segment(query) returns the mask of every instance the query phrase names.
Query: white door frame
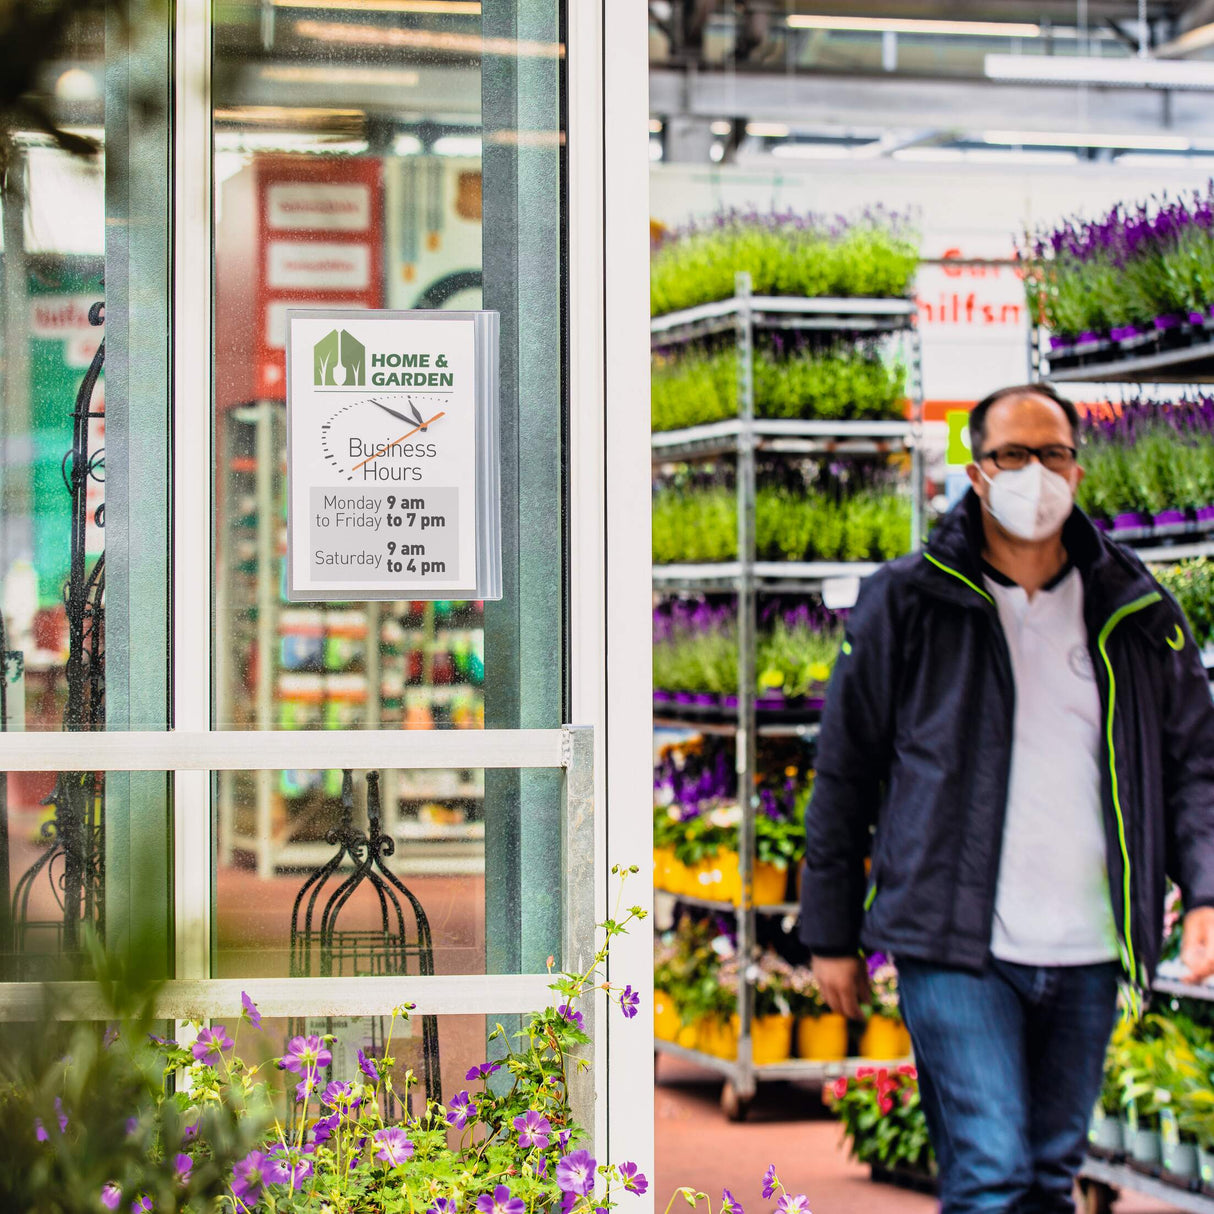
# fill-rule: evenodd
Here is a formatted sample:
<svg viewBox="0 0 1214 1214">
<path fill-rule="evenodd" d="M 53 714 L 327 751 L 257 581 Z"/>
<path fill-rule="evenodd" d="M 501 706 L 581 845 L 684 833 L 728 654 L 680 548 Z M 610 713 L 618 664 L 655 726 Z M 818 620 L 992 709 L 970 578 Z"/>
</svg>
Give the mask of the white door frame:
<svg viewBox="0 0 1214 1214">
<path fill-rule="evenodd" d="M 587 922 L 607 915 L 611 864 L 639 865 L 627 902 L 651 909 L 651 728 L 648 292 L 648 15 L 645 0 L 567 0 L 568 200 L 570 443 L 570 642 L 572 718 L 594 730 L 485 731 L 476 733 L 325 732 L 326 764 L 353 767 L 557 767 L 566 769 L 567 837 L 594 870 L 575 909 L 566 907 L 566 928 L 584 941 Z M 368 1014 L 414 999 L 420 1012 L 521 1012 L 541 1006 L 549 997 L 549 975 L 441 976 L 394 980 L 252 979 L 234 984 L 210 978 L 211 882 L 206 856 L 211 855 L 211 771 L 315 766 L 314 737 L 288 732 L 227 733 L 211 729 L 212 449 L 211 0 L 179 0 L 175 8 L 174 152 L 172 730 L 164 733 L 0 734 L 0 770 L 161 770 L 173 773 L 176 973 L 161 997 L 166 1016 L 231 1014 L 236 986 L 260 996 L 265 1014 Z M 626 1021 L 597 994 L 594 1135 L 599 1159 L 632 1160 L 652 1174 L 652 941 L 648 921 L 613 945 L 611 979 L 641 992 L 643 1015 Z M 35 987 L 0 983 L 0 1017 L 22 1016 Z M 572 785 L 592 736 L 594 787 Z M 91 1005 L 88 984 L 65 985 L 82 1014 Z M 653 1190 L 632 1208 L 641 1214 L 653 1208 Z M 594 842 L 578 833 L 591 823 Z"/>
</svg>

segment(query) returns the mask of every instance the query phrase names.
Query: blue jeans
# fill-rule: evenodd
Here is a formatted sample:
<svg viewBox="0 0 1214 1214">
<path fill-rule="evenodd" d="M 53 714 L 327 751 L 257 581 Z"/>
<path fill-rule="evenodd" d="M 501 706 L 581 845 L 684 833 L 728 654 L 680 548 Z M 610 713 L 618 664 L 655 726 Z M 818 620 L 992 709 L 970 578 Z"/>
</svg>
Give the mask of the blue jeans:
<svg viewBox="0 0 1214 1214">
<path fill-rule="evenodd" d="M 940 1172 L 942 1214 L 997 1211 L 1007 1214 L 1052 1214 L 1073 1211 L 1074 1178 L 1083 1158 L 1089 1119 L 1100 1089 L 1106 1047 L 1114 1023 L 1119 969 L 1115 964 L 1038 968 L 993 961 L 983 974 L 975 974 L 897 958 L 903 1013 L 914 1044 L 923 1105 Z"/>
</svg>

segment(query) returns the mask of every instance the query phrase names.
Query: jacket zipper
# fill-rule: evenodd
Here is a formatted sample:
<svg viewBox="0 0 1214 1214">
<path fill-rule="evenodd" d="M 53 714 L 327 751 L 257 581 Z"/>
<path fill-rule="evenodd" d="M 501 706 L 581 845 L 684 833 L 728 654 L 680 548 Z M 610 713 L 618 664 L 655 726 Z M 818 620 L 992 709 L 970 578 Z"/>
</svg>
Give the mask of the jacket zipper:
<svg viewBox="0 0 1214 1214">
<path fill-rule="evenodd" d="M 1106 734 L 1112 803 L 1117 824 L 1119 843 L 1123 866 L 1123 964 L 1133 985 L 1139 986 L 1143 978 L 1137 972 L 1132 931 L 1132 876 L 1125 821 L 1120 800 L 1114 733 L 1116 705 L 1116 679 L 1107 648 L 1107 642 L 1113 630 L 1123 619 L 1160 601 L 1163 596 L 1158 592 L 1151 592 L 1121 607 L 1106 622 L 1099 632 L 1097 647 L 1106 668 L 1109 688 L 1106 722 Z"/>
<path fill-rule="evenodd" d="M 993 626 L 998 645 L 998 656 L 1002 661 L 1002 673 L 1012 688 L 1012 703 L 1011 718 L 1014 722 L 1015 704 L 1015 687 L 1009 650 L 993 596 L 960 572 L 944 564 L 928 552 L 924 552 L 924 556 L 932 565 L 963 583 L 983 599 L 987 605 L 987 614 Z M 989 954 L 989 938 L 993 930 L 998 878 L 1001 855 L 1001 843 L 1006 820 L 1007 799 L 1010 785 L 1012 752 L 1009 744 L 1004 765 L 998 814 L 999 818 L 998 831 L 1000 846 L 994 848 L 988 883 L 991 891 L 988 933 L 988 958 Z"/>
</svg>

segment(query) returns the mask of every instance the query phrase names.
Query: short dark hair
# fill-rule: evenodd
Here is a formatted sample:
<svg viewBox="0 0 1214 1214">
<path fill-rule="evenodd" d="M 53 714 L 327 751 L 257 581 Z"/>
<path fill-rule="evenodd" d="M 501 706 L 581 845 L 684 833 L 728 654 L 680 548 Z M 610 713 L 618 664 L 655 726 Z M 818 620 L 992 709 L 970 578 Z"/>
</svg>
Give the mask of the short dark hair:
<svg viewBox="0 0 1214 1214">
<path fill-rule="evenodd" d="M 1000 401 L 1009 398 L 1035 396 L 1044 397 L 1059 406 L 1068 420 L 1076 447 L 1078 443 L 1080 417 L 1076 405 L 1070 400 L 1064 397 L 1049 383 L 1043 381 L 1001 388 L 991 393 L 978 402 L 971 411 L 968 423 L 972 455 L 976 459 L 983 450 L 986 434 L 986 419 L 991 408 Z"/>
</svg>

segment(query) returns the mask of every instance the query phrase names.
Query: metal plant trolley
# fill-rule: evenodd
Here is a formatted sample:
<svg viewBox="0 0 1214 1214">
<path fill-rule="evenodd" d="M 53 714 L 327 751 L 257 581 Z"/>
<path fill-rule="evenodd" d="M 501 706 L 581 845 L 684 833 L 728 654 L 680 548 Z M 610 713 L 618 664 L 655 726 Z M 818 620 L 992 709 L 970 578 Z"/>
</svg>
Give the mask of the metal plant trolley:
<svg viewBox="0 0 1214 1214">
<path fill-rule="evenodd" d="M 1100 341 L 1077 347 L 1083 354 L 1065 359 L 1066 365 L 1052 367 L 1043 326 L 1034 325 L 1030 330 L 1029 363 L 1031 378 L 1061 383 L 1120 384 L 1162 383 L 1197 386 L 1214 384 L 1214 343 L 1200 340 L 1168 349 L 1160 342 L 1140 341 L 1132 348 L 1123 348 L 1117 343 Z M 1089 1156 L 1080 1172 L 1085 1185 L 1085 1205 L 1090 1214 L 1103 1214 L 1111 1208 L 1119 1189 L 1139 1192 L 1184 1210 L 1214 1214 L 1214 1196 L 1187 1190 L 1119 1162 Z M 1113 535 L 1115 539 L 1132 547 L 1147 564 L 1161 564 L 1214 555 L 1214 527 L 1191 524 L 1186 530 L 1160 540 L 1154 536 Z M 1152 986 L 1155 993 L 1172 1001 L 1183 1000 L 1214 1001 L 1214 986 L 1197 986 L 1160 974 Z M 1208 673 L 1214 670 L 1214 655 L 1207 651 L 1202 657 Z"/>
<path fill-rule="evenodd" d="M 813 741 L 818 729 L 816 717 L 761 723 L 756 712 L 757 597 L 761 593 L 817 593 L 833 579 L 865 577 L 880 566 L 870 562 L 769 562 L 756 560 L 756 455 L 853 458 L 908 450 L 911 458 L 912 548 L 918 547 L 924 535 L 923 404 L 920 343 L 913 299 L 753 297 L 749 273 L 737 274 L 734 298 L 658 317 L 651 321 L 651 348 L 666 348 L 717 335 L 734 334 L 738 357 L 737 418 L 652 435 L 652 462 L 658 476 L 662 465 L 726 457 L 736 460 L 739 559 L 728 563 L 654 566 L 654 594 L 726 592 L 736 596 L 739 655 L 737 711 L 732 720 L 703 723 L 671 706 L 655 711 L 655 726 L 735 736 L 741 822 L 738 844 L 742 889 L 741 905 L 673 894 L 677 902 L 736 916 L 739 957 L 749 957 L 756 939 L 756 916 L 795 917 L 799 909 L 794 903 L 756 906 L 753 902 L 758 737 L 797 736 Z M 755 417 L 753 354 L 756 333 L 814 331 L 846 341 L 887 335 L 903 342 L 912 410 L 910 420 L 824 420 L 764 419 Z M 826 1062 L 796 1059 L 759 1067 L 752 1062 L 753 979 L 744 966 L 740 991 L 737 1060 L 725 1059 L 657 1040 L 656 1051 L 712 1069 L 723 1076 L 722 1108 L 731 1119 L 743 1118 L 760 1082 L 793 1079 L 824 1080 L 850 1074 L 869 1060 Z"/>
</svg>

